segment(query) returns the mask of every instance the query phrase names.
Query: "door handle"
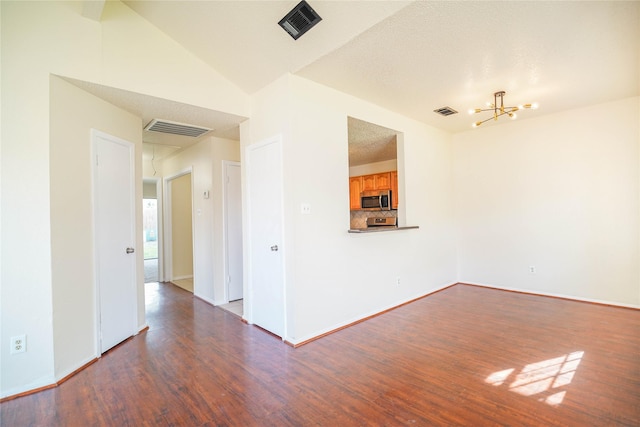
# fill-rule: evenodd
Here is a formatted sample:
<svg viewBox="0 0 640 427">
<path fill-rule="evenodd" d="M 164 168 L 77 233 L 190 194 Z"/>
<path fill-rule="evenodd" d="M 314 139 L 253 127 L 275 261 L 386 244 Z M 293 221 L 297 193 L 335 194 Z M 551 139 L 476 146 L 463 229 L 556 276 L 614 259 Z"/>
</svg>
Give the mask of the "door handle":
<svg viewBox="0 0 640 427">
<path fill-rule="evenodd" d="M 274 245 L 270 247 L 271 251 L 278 251 L 278 246 L 276 245 Z"/>
<path fill-rule="evenodd" d="M 129 254 L 133 253 L 135 252 L 134 248 L 130 247 L 127 247 L 126 249 L 126 253 Z"/>
</svg>

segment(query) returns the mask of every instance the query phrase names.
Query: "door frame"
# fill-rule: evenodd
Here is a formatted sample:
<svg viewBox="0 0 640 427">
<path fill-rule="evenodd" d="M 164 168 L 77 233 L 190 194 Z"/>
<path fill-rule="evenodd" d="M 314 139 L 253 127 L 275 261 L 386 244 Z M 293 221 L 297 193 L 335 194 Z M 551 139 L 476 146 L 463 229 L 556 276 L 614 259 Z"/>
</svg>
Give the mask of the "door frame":
<svg viewBox="0 0 640 427">
<path fill-rule="evenodd" d="M 229 251 L 228 246 L 229 242 L 228 229 L 228 213 L 227 211 L 229 204 L 228 200 L 229 196 L 227 188 L 227 183 L 226 179 L 228 175 L 228 168 L 231 166 L 235 166 L 240 167 L 240 176 L 242 181 L 242 170 L 241 162 L 226 160 L 222 160 L 222 177 L 223 207 L 222 211 L 223 219 L 223 274 L 225 286 L 224 287 L 224 299 L 223 303 L 229 303 Z M 245 281 L 243 279 L 243 300 L 247 291 L 244 285 Z M 240 213 L 242 217 L 241 221 L 245 222 L 242 208 Z M 244 259 L 241 260 L 244 264 Z M 242 201 L 242 194 L 241 196 L 241 203 Z M 244 244 L 244 238 L 242 238 L 243 242 Z M 240 185 L 243 186 L 241 181 Z"/>
<path fill-rule="evenodd" d="M 172 265 L 173 261 L 172 244 L 172 229 L 171 194 L 172 190 L 170 185 L 171 181 L 188 174 L 191 176 L 191 204 L 192 234 L 191 238 L 192 242 L 192 252 L 194 255 L 192 265 L 194 288 L 194 296 L 196 287 L 195 252 L 195 238 L 194 234 L 195 226 L 193 189 L 194 187 L 193 166 L 189 166 L 174 174 L 164 177 L 163 182 L 164 198 L 164 203 L 163 230 L 164 228 L 163 239 L 163 281 L 169 281 L 173 279 L 173 270 Z"/>
<path fill-rule="evenodd" d="M 252 197 L 252 192 L 250 176 L 251 162 L 252 152 L 271 144 L 277 144 L 282 165 L 283 156 L 282 153 L 283 137 L 280 133 L 251 145 L 245 147 L 245 159 L 243 171 L 243 176 L 246 182 L 246 196 L 242 195 L 246 206 L 243 210 L 246 214 L 243 219 L 245 226 L 246 233 L 244 237 L 244 244 L 243 251 L 246 255 L 244 259 L 246 266 L 244 267 L 245 275 L 245 283 L 247 283 L 247 292 L 244 299 L 244 318 L 249 324 L 253 324 L 253 270 L 252 259 L 253 239 L 251 227 Z M 282 273 L 283 319 L 283 331 L 281 339 L 285 342 L 288 335 L 287 328 L 288 323 L 287 320 L 287 290 L 285 226 L 285 215 L 284 186 L 283 171 L 280 169 L 280 190 L 282 195 L 281 202 L 281 245 Z"/>
<path fill-rule="evenodd" d="M 156 187 L 157 213 L 157 234 L 158 256 L 158 282 L 164 282 L 164 271 L 163 266 L 164 254 L 163 256 L 164 249 L 163 245 L 164 239 L 163 214 L 163 204 L 162 179 L 158 177 L 148 177 L 143 179 L 143 183 L 155 183 Z"/>
<path fill-rule="evenodd" d="M 96 166 L 97 144 L 99 138 L 127 147 L 129 151 L 129 182 L 131 189 L 130 200 L 131 211 L 129 215 L 131 224 L 132 247 L 136 247 L 136 204 L 135 167 L 135 144 L 91 127 L 90 135 L 91 190 L 92 208 L 92 218 L 94 275 L 93 279 L 94 285 L 95 339 L 94 343 L 95 353 L 98 358 L 102 356 L 101 302 L 99 276 L 100 245 L 97 229 L 98 224 L 97 217 L 99 196 L 97 191 L 98 181 L 98 171 Z M 134 262 L 134 267 L 131 273 L 131 281 L 132 287 L 131 296 L 134 300 L 131 324 L 131 337 L 138 332 L 138 289 L 137 276 L 138 264 L 136 255 Z"/>
</svg>

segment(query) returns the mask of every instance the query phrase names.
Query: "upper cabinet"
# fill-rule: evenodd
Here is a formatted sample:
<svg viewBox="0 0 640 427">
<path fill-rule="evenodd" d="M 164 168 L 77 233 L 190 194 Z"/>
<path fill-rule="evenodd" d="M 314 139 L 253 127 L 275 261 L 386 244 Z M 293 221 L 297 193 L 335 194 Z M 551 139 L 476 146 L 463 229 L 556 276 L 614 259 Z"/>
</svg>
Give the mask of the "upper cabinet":
<svg viewBox="0 0 640 427">
<path fill-rule="evenodd" d="M 384 173 L 380 173 L 362 176 L 362 191 L 375 190 L 384 190 L 391 189 L 391 183 L 390 172 L 386 172 Z"/>
<path fill-rule="evenodd" d="M 362 177 L 358 176 L 359 177 L 352 177 L 349 179 L 350 199 L 350 210 L 357 210 L 361 209 L 361 205 L 360 194 L 362 190 Z"/>
<path fill-rule="evenodd" d="M 398 176 L 397 171 L 393 171 L 391 172 L 390 173 L 391 185 L 392 195 L 392 209 L 398 209 Z"/>
<path fill-rule="evenodd" d="M 397 191 L 398 186 L 397 171 L 392 171 L 388 172 L 367 175 L 350 177 L 349 179 L 350 199 L 350 210 L 357 210 L 361 209 L 360 194 L 363 191 L 392 190 L 392 209 L 397 209 L 398 205 L 398 198 Z"/>
<path fill-rule="evenodd" d="M 390 172 L 385 172 L 387 173 L 379 173 L 374 175 L 376 190 L 382 190 L 391 189 L 391 181 Z"/>
</svg>

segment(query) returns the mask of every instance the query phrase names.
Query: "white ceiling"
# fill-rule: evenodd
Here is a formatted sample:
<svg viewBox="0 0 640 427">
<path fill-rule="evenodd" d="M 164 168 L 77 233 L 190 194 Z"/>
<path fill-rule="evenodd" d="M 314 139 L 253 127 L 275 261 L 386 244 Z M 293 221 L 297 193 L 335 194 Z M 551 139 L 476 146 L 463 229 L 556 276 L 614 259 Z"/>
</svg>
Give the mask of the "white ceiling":
<svg viewBox="0 0 640 427">
<path fill-rule="evenodd" d="M 161 119 L 204 127 L 213 130 L 198 138 L 194 138 L 148 131 L 143 131 L 143 157 L 148 158 L 162 159 L 211 135 L 224 138 L 239 140 L 239 123 L 247 118 L 244 117 L 177 102 L 75 79 L 63 77 L 68 82 L 88 92 L 141 118 L 143 128 L 153 119 Z"/>
<path fill-rule="evenodd" d="M 350 117 L 348 117 L 348 125 L 349 167 L 384 161 L 397 159 L 397 139 L 398 131 Z"/>
<path fill-rule="evenodd" d="M 454 133 L 469 130 L 472 122 L 481 118 L 467 115 L 468 109 L 485 105 L 497 90 L 506 90 L 505 103 L 511 105 L 538 101 L 540 109 L 519 112 L 520 120 L 640 94 L 640 2 L 586 1 L 517 1 L 371 1 L 307 0 L 324 20 L 295 42 L 277 23 L 298 1 L 263 1 L 124 1 L 128 6 L 248 93 L 252 93 L 284 74 L 290 72 L 356 96 L 420 121 Z M 460 113 L 443 118 L 432 111 L 445 105 Z M 496 126 L 509 120 L 503 120 L 482 126 Z"/>
</svg>

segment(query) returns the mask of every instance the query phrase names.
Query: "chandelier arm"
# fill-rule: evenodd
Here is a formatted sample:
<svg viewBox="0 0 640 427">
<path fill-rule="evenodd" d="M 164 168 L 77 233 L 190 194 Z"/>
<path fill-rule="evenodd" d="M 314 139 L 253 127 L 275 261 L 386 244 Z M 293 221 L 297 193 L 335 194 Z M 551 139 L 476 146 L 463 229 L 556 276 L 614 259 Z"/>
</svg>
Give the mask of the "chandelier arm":
<svg viewBox="0 0 640 427">
<path fill-rule="evenodd" d="M 478 126 L 487 122 L 491 120 L 494 120 L 494 117 L 492 116 L 482 121 L 478 122 Z"/>
<path fill-rule="evenodd" d="M 497 116 L 498 117 L 502 117 L 500 116 L 510 114 L 513 112 L 505 110 L 504 112 L 500 112 Z M 492 118 L 493 120 L 493 117 Z"/>
<path fill-rule="evenodd" d="M 472 111 L 468 111 L 471 113 L 483 113 L 490 112 L 492 115 L 484 120 L 475 122 L 472 126 L 477 127 L 491 120 L 498 120 L 498 118 L 504 115 L 508 115 L 511 119 L 515 119 L 517 117 L 516 112 L 525 109 L 534 109 L 538 107 L 537 104 L 524 104 L 520 106 L 505 106 L 504 101 L 505 91 L 498 91 L 494 93 L 494 100 L 493 104 L 487 104 L 488 108 L 477 108 Z"/>
</svg>

